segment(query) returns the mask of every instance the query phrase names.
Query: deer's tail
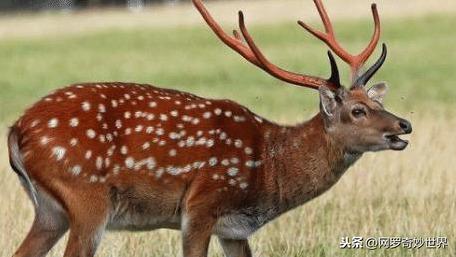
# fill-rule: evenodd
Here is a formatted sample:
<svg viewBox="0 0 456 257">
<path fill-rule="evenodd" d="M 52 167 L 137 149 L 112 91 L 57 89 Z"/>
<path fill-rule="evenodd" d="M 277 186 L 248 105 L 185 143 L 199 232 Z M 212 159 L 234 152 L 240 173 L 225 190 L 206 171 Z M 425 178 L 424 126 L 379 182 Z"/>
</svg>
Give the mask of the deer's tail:
<svg viewBox="0 0 456 257">
<path fill-rule="evenodd" d="M 8 135 L 8 139 L 9 157 L 10 165 L 16 174 L 18 175 L 21 182 L 24 186 L 36 208 L 38 206 L 37 191 L 27 172 L 24 165 L 22 155 L 19 148 L 19 135 L 17 126 L 11 127 Z"/>
</svg>

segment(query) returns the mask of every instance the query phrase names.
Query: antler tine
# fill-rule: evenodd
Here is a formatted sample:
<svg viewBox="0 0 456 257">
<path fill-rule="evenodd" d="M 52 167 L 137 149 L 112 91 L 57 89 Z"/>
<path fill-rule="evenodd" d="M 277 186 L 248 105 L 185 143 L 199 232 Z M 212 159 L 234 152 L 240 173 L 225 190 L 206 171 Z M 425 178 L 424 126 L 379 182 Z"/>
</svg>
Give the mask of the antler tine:
<svg viewBox="0 0 456 257">
<path fill-rule="evenodd" d="M 243 40 L 241 36 L 237 30 L 233 30 L 233 35 L 237 40 L 242 42 Z"/>
<path fill-rule="evenodd" d="M 329 51 L 327 52 L 330 63 L 331 69 L 331 76 L 328 80 L 334 83 L 335 84 L 339 84 L 340 86 L 340 76 L 339 71 L 337 65 L 337 63 L 331 51 Z"/>
<path fill-rule="evenodd" d="M 261 64 L 257 61 L 254 55 L 247 46 L 243 45 L 241 39 L 236 37 L 237 31 L 235 33 L 234 30 L 235 38 L 232 37 L 225 33 L 223 29 L 220 26 L 213 18 L 205 7 L 200 0 L 192 0 L 195 6 L 201 14 L 203 18 L 219 39 L 250 62 L 255 65 L 261 68 Z"/>
<path fill-rule="evenodd" d="M 377 9 L 376 4 L 372 4 L 371 8 L 372 10 L 374 21 L 375 26 L 373 35 L 368 45 L 361 53 L 357 55 L 353 55 L 348 52 L 343 48 L 341 46 L 336 39 L 332 24 L 328 15 L 321 0 L 314 0 L 314 2 L 324 25 L 325 30 L 326 34 L 313 28 L 301 20 L 297 23 L 310 33 L 321 40 L 326 43 L 328 47 L 332 50 L 343 60 L 350 65 L 352 71 L 352 75 L 354 79 L 357 77 L 357 73 L 364 64 L 369 57 L 371 56 L 377 45 L 380 37 L 380 21 Z"/>
<path fill-rule="evenodd" d="M 239 24 L 241 32 L 249 47 L 252 51 L 257 59 L 262 65 L 267 72 L 273 76 L 281 79 L 285 81 L 293 84 L 297 84 L 297 82 L 305 83 L 307 82 L 302 80 L 314 80 L 312 84 L 308 83 L 310 81 L 307 81 L 308 86 L 317 89 L 320 85 L 318 83 L 319 78 L 315 78 L 310 76 L 303 77 L 302 75 L 295 73 L 286 71 L 280 68 L 268 61 L 261 51 L 257 46 L 246 28 L 245 23 L 243 12 L 239 10 L 238 16 L 239 14 Z"/>
<path fill-rule="evenodd" d="M 377 61 L 363 74 L 356 79 L 351 88 L 364 87 L 367 83 L 372 77 L 381 67 L 385 61 L 387 56 L 387 49 L 386 44 L 382 44 L 382 51 L 381 55 Z"/>
<path fill-rule="evenodd" d="M 379 41 L 380 37 L 381 29 L 380 20 L 377 8 L 377 6 L 374 2 L 371 6 L 372 13 L 374 21 L 374 32 L 372 36 L 371 40 L 368 45 L 361 53 L 359 58 L 362 66 L 370 56 L 371 56 L 375 49 Z"/>
<path fill-rule="evenodd" d="M 317 77 L 295 73 L 280 68 L 268 61 L 264 55 L 261 52 L 248 32 L 245 25 L 243 13 L 239 10 L 239 25 L 243 37 L 247 43 L 247 45 L 245 45 L 239 32 L 235 30 L 233 32 L 233 36 L 227 35 L 212 17 L 202 3 L 201 0 L 192 0 L 194 4 L 203 17 L 206 22 L 216 35 L 221 40 L 227 45 L 253 64 L 262 69 L 271 75 L 279 79 L 295 85 L 317 89 L 321 86 L 324 85 L 334 90 L 340 87 L 340 83 L 335 81 L 335 73 L 338 73 L 336 64 L 330 59 L 331 62 L 332 74 L 328 80 Z"/>
</svg>

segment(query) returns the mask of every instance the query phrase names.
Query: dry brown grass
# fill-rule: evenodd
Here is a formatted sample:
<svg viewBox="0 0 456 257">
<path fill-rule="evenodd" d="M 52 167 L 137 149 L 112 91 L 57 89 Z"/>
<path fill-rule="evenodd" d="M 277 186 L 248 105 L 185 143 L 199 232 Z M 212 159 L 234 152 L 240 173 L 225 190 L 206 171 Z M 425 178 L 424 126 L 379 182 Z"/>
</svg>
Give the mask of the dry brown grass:
<svg viewBox="0 0 456 257">
<path fill-rule="evenodd" d="M 252 242 L 257 256 L 363 256 L 411 256 L 428 257 L 455 256 L 456 214 L 455 198 L 456 190 L 454 183 L 456 179 L 455 167 L 456 139 L 453 130 L 456 126 L 456 113 L 439 111 L 437 117 L 430 113 L 414 113 L 412 119 L 415 130 L 410 139 L 412 145 L 405 151 L 368 154 L 349 171 L 336 186 L 323 196 L 300 208 L 287 214 L 268 225 L 253 236 Z M 0 146 L 1 165 L 0 170 L 0 186 L 3 192 L 0 196 L 1 207 L 0 212 L 0 220 L 2 249 L 0 256 L 9 256 L 22 240 L 32 220 L 33 215 L 30 203 L 19 185 L 18 179 L 8 167 L 5 137 L 6 128 L 2 128 Z M 180 252 L 179 233 L 170 231 L 155 231 L 141 234 L 127 233 L 117 233 L 109 234 L 104 238 L 97 256 L 178 256 Z M 406 251 L 402 250 L 372 251 L 361 250 L 349 252 L 338 249 L 340 236 L 447 236 L 450 241 L 450 248 L 445 250 L 432 250 Z M 50 256 L 61 256 L 64 245 L 63 239 Z M 214 243 L 212 248 L 218 253 L 214 256 L 221 256 L 220 248 Z"/>
</svg>

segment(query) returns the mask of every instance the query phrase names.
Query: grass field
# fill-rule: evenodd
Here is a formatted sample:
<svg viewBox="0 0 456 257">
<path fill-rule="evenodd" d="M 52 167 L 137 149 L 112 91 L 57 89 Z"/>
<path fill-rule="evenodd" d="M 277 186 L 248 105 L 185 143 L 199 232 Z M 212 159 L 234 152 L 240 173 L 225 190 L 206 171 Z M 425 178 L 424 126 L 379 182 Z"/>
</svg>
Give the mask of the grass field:
<svg viewBox="0 0 456 257">
<path fill-rule="evenodd" d="M 454 158 L 456 154 L 456 137 L 453 132 L 456 125 L 456 92 L 454 82 L 456 78 L 455 15 L 425 15 L 411 18 L 385 20 L 383 39 L 390 47 L 390 57 L 381 72 L 373 79 L 388 81 L 391 90 L 386 102 L 389 109 L 411 120 L 415 130 L 407 151 L 367 154 L 328 193 L 304 206 L 287 214 L 268 225 L 251 238 L 255 256 L 283 257 L 320 256 L 444 257 L 456 256 L 456 196 Z M 294 123 L 305 120 L 318 110 L 317 93 L 309 90 L 288 86 L 269 77 L 245 62 L 216 40 L 204 24 L 181 27 L 125 29 L 107 29 L 95 32 L 42 38 L 22 39 L 5 38 L 0 43 L 0 183 L 2 189 L 0 215 L 0 256 L 10 256 L 26 234 L 33 217 L 31 206 L 7 162 L 6 136 L 7 128 L 29 104 L 53 89 L 71 83 L 85 81 L 135 81 L 188 91 L 209 97 L 234 99 L 269 119 L 284 123 Z M 258 43 L 271 60 L 291 70 L 324 76 L 329 73 L 324 47 L 305 33 L 294 22 L 283 22 L 275 25 L 254 25 L 251 30 Z M 178 256 L 180 252 L 179 233 L 167 231 L 155 231 L 141 234 L 123 233 L 108 234 L 102 242 L 97 256 Z M 339 250 L 340 236 L 400 236 L 415 237 L 446 236 L 449 240 L 449 248 L 441 250 Z M 369 38 L 371 21 L 367 20 L 337 21 L 336 26 L 340 40 L 352 50 L 360 49 Z M 61 256 L 65 239 L 52 252 L 51 256 Z M 222 256 L 215 239 L 211 256 Z"/>
</svg>

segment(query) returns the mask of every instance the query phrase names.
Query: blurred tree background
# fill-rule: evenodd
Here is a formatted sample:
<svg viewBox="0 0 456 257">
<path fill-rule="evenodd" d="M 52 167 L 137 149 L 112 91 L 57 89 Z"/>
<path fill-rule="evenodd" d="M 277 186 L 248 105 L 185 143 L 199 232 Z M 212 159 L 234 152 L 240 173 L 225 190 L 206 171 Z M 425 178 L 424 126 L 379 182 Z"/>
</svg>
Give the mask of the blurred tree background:
<svg viewBox="0 0 456 257">
<path fill-rule="evenodd" d="M 149 4 L 162 3 L 166 3 L 170 4 L 180 2 L 186 0 L 0 0 L 0 11 L 11 11 L 34 10 L 32 11 L 40 10 L 59 9 L 63 10 L 80 9 L 90 8 L 97 7 L 113 6 L 120 7 L 124 6 L 130 8 L 141 8 Z"/>
</svg>

